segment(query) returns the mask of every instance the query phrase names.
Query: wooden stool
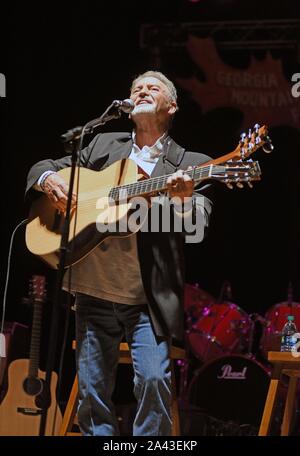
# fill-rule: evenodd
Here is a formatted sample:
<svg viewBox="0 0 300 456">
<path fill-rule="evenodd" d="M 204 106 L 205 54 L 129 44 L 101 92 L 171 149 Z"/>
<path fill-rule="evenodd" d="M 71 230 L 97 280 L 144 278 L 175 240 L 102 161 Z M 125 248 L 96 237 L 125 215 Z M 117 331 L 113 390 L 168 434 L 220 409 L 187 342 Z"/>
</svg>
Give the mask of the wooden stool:
<svg viewBox="0 0 300 456">
<path fill-rule="evenodd" d="M 174 362 L 175 359 L 185 359 L 185 350 L 178 347 L 172 346 L 170 355 L 171 359 L 171 381 L 172 395 L 171 404 L 172 426 L 172 436 L 180 436 L 180 424 L 178 407 Z M 72 428 L 76 418 L 78 394 L 78 380 L 76 374 L 74 381 L 63 418 L 59 434 L 61 436 L 80 436 L 80 432 L 72 432 Z M 129 347 L 127 343 L 120 343 L 120 353 L 119 364 L 131 364 L 132 362 L 130 351 Z M 76 344 L 74 340 L 73 344 L 73 348 L 76 348 Z"/>
<path fill-rule="evenodd" d="M 289 352 L 268 352 L 268 359 L 273 365 L 271 380 L 266 400 L 263 414 L 260 426 L 259 433 L 260 436 L 264 436 L 268 435 L 271 422 L 274 410 L 280 381 L 283 374 L 289 377 L 288 391 L 286 399 L 283 419 L 281 427 L 281 435 L 285 436 L 289 435 L 291 422 L 293 414 L 293 410 L 297 384 L 297 380 L 300 376 L 300 357 L 295 357 Z"/>
</svg>

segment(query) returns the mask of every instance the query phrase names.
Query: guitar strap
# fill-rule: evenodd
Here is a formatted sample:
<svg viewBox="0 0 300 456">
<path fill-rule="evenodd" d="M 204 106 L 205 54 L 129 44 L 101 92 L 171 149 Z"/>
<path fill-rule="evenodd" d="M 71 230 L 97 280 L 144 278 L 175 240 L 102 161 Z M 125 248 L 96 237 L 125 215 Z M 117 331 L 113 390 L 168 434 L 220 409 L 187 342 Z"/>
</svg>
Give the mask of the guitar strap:
<svg viewBox="0 0 300 456">
<path fill-rule="evenodd" d="M 177 171 L 181 163 L 185 153 L 185 149 L 180 146 L 174 147 L 169 147 L 172 145 L 172 141 L 170 141 L 167 146 L 166 154 L 163 157 L 163 161 L 165 169 L 165 173 L 167 174 L 172 173 Z"/>
<path fill-rule="evenodd" d="M 145 179 L 149 179 L 150 177 L 148 173 L 146 173 L 146 171 L 138 165 L 137 164 L 138 174 L 139 175 L 141 176 L 139 180 Z"/>
</svg>

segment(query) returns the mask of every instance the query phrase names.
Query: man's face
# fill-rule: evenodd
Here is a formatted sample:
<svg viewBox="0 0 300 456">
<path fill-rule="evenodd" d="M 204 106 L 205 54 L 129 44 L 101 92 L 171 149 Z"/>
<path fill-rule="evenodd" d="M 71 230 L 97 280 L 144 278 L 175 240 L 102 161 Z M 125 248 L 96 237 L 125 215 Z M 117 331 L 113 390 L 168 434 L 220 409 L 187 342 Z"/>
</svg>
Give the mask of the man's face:
<svg viewBox="0 0 300 456">
<path fill-rule="evenodd" d="M 131 115 L 134 120 L 143 115 L 157 115 L 162 119 L 168 120 L 175 112 L 177 107 L 176 102 L 171 100 L 171 97 L 167 87 L 159 80 L 153 77 L 146 77 L 136 81 L 131 93 L 130 98 L 135 103 L 135 107 L 131 114 Z"/>
</svg>

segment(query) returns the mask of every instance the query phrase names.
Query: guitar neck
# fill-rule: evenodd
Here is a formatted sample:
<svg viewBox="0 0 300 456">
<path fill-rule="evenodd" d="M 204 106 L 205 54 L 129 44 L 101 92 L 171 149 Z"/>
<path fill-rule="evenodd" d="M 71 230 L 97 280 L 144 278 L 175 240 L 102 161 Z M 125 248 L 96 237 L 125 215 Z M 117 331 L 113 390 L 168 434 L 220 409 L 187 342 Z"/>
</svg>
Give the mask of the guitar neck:
<svg viewBox="0 0 300 456">
<path fill-rule="evenodd" d="M 29 369 L 29 377 L 37 377 L 38 373 L 40 353 L 40 339 L 41 329 L 42 311 L 42 307 L 43 303 L 42 299 L 34 299 L 34 307 L 32 327 L 31 338 L 30 350 Z"/>
<path fill-rule="evenodd" d="M 137 196 L 150 195 L 157 194 L 163 192 L 167 190 L 167 180 L 172 174 L 160 176 L 153 178 L 145 179 L 137 182 L 112 188 L 109 195 L 114 201 L 119 201 L 125 198 L 129 198 Z M 213 165 L 209 165 L 203 167 L 197 166 L 190 170 L 185 171 L 193 180 L 196 186 L 202 181 L 206 179 L 211 178 L 213 172 L 218 172 L 218 167 Z"/>
<path fill-rule="evenodd" d="M 247 159 L 252 153 L 264 145 L 268 145 L 270 152 L 272 149 L 271 141 L 268 135 L 268 130 L 265 125 L 259 128 L 258 123 L 254 127 L 254 131 L 249 130 L 248 135 L 242 134 L 242 138 L 235 150 L 214 160 L 210 160 L 201 166 L 199 165 L 190 170 L 185 171 L 194 181 L 196 186 L 202 181 L 209 178 L 213 178 L 213 173 L 217 174 L 224 172 L 224 168 L 220 167 L 222 164 L 235 161 Z M 109 195 L 113 200 L 118 201 L 125 198 L 159 193 L 167 190 L 167 183 L 168 177 L 172 174 L 142 180 L 135 183 L 120 186 L 112 188 Z"/>
</svg>

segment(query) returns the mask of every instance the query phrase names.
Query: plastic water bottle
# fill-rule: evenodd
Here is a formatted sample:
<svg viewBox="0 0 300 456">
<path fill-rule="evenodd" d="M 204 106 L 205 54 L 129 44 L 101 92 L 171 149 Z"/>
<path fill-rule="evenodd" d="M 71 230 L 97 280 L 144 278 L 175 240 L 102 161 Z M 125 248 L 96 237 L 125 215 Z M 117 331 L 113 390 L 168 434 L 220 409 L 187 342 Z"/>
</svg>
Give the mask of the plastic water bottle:
<svg viewBox="0 0 300 456">
<path fill-rule="evenodd" d="M 281 345 L 281 352 L 288 352 L 292 351 L 292 347 L 297 343 L 297 338 L 293 335 L 298 332 L 295 324 L 294 321 L 294 316 L 290 315 L 287 317 L 287 321 L 284 326 L 282 330 Z"/>
</svg>

